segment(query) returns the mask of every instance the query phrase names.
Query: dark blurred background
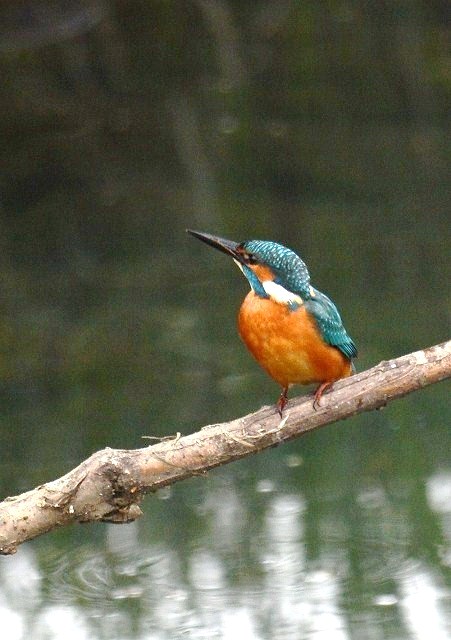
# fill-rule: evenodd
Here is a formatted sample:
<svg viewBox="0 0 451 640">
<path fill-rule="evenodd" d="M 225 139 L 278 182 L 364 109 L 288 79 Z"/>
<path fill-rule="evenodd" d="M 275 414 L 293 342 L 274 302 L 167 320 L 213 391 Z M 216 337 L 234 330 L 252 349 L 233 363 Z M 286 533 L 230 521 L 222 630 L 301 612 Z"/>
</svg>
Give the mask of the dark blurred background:
<svg viewBox="0 0 451 640">
<path fill-rule="evenodd" d="M 235 310 L 246 288 L 228 262 L 185 236 L 187 226 L 241 239 L 266 237 L 292 246 L 308 262 L 314 283 L 335 298 L 360 350 L 360 367 L 444 340 L 449 330 L 450 305 L 449 122 L 449 6 L 442 2 L 343 2 L 313 3 L 281 2 L 157 1 L 115 2 L 110 1 L 2 2 L 0 27 L 1 111 L 0 245 L 2 449 L 9 461 L 32 455 L 34 469 L 72 451 L 75 459 L 104 444 L 134 446 L 142 433 L 164 434 L 208 420 L 230 417 L 273 400 L 278 390 L 258 371 L 235 337 Z M 236 402 L 222 411 L 221 380 Z M 253 401 L 250 386 L 265 388 Z"/>
<path fill-rule="evenodd" d="M 1 2 L 0 11 L 0 402 L 1 494 L 13 494 L 65 472 L 99 447 L 142 447 L 142 436 L 192 432 L 205 424 L 232 418 L 277 400 L 278 387 L 262 373 L 239 342 L 234 316 L 248 285 L 228 260 L 185 235 L 186 226 L 236 239 L 260 238 L 277 240 L 295 249 L 309 265 L 314 285 L 332 296 L 359 348 L 359 368 L 443 341 L 450 334 L 450 6 L 442 0 L 385 2 L 335 0 L 324 2 L 203 0 L 67 1 Z M 366 415 L 223 471 L 226 488 L 243 472 L 256 477 L 268 473 L 291 491 L 300 486 L 307 497 L 339 495 L 330 510 L 339 518 L 354 513 L 356 487 L 377 481 L 404 503 L 412 547 L 439 563 L 437 526 L 426 506 L 424 479 L 450 464 L 449 389 L 443 384 L 410 396 L 379 413 Z M 163 539 L 181 520 L 197 531 L 190 508 L 190 489 L 179 489 L 168 512 L 159 506 Z M 311 513 L 308 540 L 319 542 L 315 513 Z M 302 457 L 302 466 L 282 463 L 288 453 Z M 354 594 L 364 589 L 358 579 L 351 588 Z M 433 541 L 423 532 L 437 532 Z M 369 542 L 358 534 L 363 549 Z"/>
</svg>

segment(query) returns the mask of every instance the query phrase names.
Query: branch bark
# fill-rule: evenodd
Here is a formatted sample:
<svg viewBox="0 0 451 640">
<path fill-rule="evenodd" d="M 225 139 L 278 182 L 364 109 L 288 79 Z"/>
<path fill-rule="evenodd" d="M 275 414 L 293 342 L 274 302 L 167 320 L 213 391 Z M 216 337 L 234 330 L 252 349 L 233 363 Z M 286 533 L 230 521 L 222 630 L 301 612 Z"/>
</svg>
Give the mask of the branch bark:
<svg viewBox="0 0 451 640">
<path fill-rule="evenodd" d="M 289 402 L 281 420 L 274 406 L 264 407 L 256 412 L 230 422 L 206 426 L 196 433 L 183 437 L 167 438 L 155 445 L 134 450 L 119 450 L 107 448 L 97 452 L 64 476 L 20 495 L 6 498 L 0 505 L 0 554 L 13 554 L 20 544 L 55 528 L 75 522 L 103 521 L 121 523 L 132 521 L 141 515 L 140 504 L 145 494 L 180 480 L 207 472 L 208 470 L 300 436 L 315 429 L 362 412 L 380 408 L 395 399 L 451 376 L 451 341 L 391 360 L 382 362 L 373 368 L 337 382 L 332 391 L 323 396 L 320 407 L 314 411 L 311 396 L 296 398 Z"/>
</svg>

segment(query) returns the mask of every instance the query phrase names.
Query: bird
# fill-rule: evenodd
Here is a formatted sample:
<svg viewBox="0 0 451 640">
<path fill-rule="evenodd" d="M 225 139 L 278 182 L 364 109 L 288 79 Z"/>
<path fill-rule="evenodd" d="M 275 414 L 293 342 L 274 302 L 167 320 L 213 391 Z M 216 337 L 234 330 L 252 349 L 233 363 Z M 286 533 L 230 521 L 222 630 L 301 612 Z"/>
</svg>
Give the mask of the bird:
<svg viewBox="0 0 451 640">
<path fill-rule="evenodd" d="M 314 394 L 313 408 L 317 411 L 323 394 L 337 380 L 351 375 L 355 371 L 353 361 L 357 356 L 356 345 L 345 329 L 337 307 L 328 297 L 310 284 L 310 276 L 306 264 L 294 251 L 277 242 L 262 240 L 248 240 L 239 243 L 203 232 L 187 229 L 186 231 L 194 237 L 232 257 L 250 285 L 250 290 L 244 299 L 238 313 L 238 330 L 241 338 L 258 363 L 282 388 L 276 406 L 281 419 L 288 400 L 288 390 L 294 384 L 308 385 L 314 383 L 318 385 Z"/>
</svg>

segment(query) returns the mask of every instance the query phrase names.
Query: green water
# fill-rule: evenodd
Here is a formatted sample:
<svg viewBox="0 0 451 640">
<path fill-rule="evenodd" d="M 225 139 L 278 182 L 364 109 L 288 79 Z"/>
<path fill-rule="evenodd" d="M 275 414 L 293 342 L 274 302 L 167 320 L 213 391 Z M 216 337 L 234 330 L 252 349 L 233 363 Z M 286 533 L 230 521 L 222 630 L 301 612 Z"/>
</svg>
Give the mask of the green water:
<svg viewBox="0 0 451 640">
<path fill-rule="evenodd" d="M 445 45 L 449 32 L 445 4 L 415 2 L 371 7 L 368 3 L 162 2 L 37 2 L 0 8 L 1 131 L 0 222 L 0 495 L 13 495 L 65 473 L 98 448 L 144 446 L 142 437 L 194 432 L 206 424 L 231 419 L 276 401 L 279 391 L 252 360 L 237 336 L 235 316 L 248 285 L 230 260 L 186 235 L 187 226 L 239 240 L 266 237 L 295 248 L 309 266 L 313 284 L 333 297 L 359 350 L 358 369 L 443 341 L 450 335 L 449 92 Z M 371 413 L 333 425 L 286 445 L 172 487 L 144 500 L 144 518 L 130 526 L 82 525 L 54 532 L 21 547 L 15 556 L 0 560 L 0 615 L 6 640 L 90 639 L 171 640 L 177 638 L 275 640 L 445 640 L 451 636 L 451 453 L 449 383 L 440 383 Z"/>
</svg>

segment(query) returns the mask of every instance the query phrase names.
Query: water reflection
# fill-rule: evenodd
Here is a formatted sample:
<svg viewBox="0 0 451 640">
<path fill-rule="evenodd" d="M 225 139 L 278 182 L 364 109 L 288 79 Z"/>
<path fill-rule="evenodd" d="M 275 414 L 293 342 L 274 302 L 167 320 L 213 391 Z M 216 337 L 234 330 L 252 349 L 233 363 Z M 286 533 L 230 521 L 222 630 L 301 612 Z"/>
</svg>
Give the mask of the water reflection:
<svg viewBox="0 0 451 640">
<path fill-rule="evenodd" d="M 303 514 L 305 507 L 302 497 L 295 495 L 273 496 L 267 510 L 261 561 L 266 574 L 264 583 L 265 587 L 264 609 L 267 619 L 267 627 L 280 638 L 291 638 L 305 621 L 307 611 L 304 605 L 305 599 L 301 586 L 304 582 L 305 566 L 305 558 L 303 542 Z"/>
<path fill-rule="evenodd" d="M 426 485 L 426 494 L 428 503 L 432 511 L 436 513 L 438 517 L 440 525 L 440 530 L 442 534 L 442 541 L 439 545 L 438 554 L 445 567 L 451 568 L 451 472 L 445 471 L 440 471 L 429 478 Z"/>
<path fill-rule="evenodd" d="M 439 568 L 418 557 L 411 543 L 408 501 L 397 503 L 395 520 L 391 511 L 394 507 L 381 485 L 375 484 L 359 490 L 353 507 L 359 526 L 350 527 L 346 517 L 334 529 L 323 499 L 309 500 L 301 493 L 280 493 L 273 487 L 262 494 L 260 485 L 255 484 L 254 496 L 264 500 L 264 516 L 256 523 L 245 520 L 253 506 L 246 504 L 239 488 L 216 477 L 201 506 L 194 506 L 192 516 L 212 535 L 186 536 L 184 545 L 174 547 L 163 539 L 149 543 L 152 532 L 137 523 L 126 526 L 107 525 L 104 550 L 85 547 L 73 554 L 36 554 L 33 545 L 24 546 L 16 557 L 9 558 L 0 565 L 0 592 L 3 627 L 8 629 L 8 640 L 30 637 L 34 640 L 55 639 L 125 638 L 164 640 L 186 637 L 197 640 L 211 638 L 342 640 L 357 638 L 391 638 L 417 640 L 444 640 L 449 637 L 451 593 Z M 443 499 L 451 492 L 451 473 L 444 472 L 431 476 L 426 483 L 429 506 L 441 517 L 443 541 L 450 540 L 451 502 Z M 320 545 L 312 551 L 308 542 L 307 522 L 312 511 L 321 513 L 316 525 L 322 530 Z M 168 496 L 163 505 L 170 505 L 174 498 Z"/>
<path fill-rule="evenodd" d="M 406 563 L 404 570 L 399 576 L 400 609 L 407 629 L 414 640 L 428 640 L 432 638 L 436 640 L 448 640 L 450 629 L 448 616 L 446 612 L 447 607 L 449 612 L 449 602 L 450 594 L 442 580 L 434 571 L 420 563 Z M 444 599 L 448 600 L 448 608 Z"/>
</svg>

